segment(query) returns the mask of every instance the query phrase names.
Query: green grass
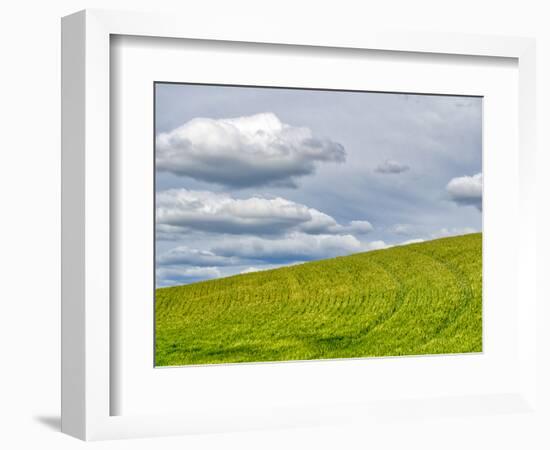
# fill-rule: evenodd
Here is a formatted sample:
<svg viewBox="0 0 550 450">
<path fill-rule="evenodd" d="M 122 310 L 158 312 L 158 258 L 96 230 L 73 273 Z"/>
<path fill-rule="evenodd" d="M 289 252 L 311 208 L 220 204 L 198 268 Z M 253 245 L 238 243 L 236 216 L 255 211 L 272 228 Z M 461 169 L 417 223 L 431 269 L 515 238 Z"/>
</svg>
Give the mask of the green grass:
<svg viewBox="0 0 550 450">
<path fill-rule="evenodd" d="M 240 275 L 183 286 L 156 289 L 156 366 L 269 361 L 478 352 L 482 351 L 482 235 L 478 233 L 318 261 L 266 271 Z"/>
</svg>

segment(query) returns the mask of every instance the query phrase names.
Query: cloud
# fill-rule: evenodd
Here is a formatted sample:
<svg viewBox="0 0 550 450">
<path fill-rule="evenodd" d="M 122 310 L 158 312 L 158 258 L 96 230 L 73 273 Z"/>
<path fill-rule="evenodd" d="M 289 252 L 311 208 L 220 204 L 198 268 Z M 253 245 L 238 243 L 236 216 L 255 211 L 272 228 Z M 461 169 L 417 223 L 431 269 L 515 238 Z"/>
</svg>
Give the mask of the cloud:
<svg viewBox="0 0 550 450">
<path fill-rule="evenodd" d="M 375 169 L 376 172 L 383 174 L 398 174 L 406 171 L 410 169 L 408 165 L 400 163 L 394 160 L 388 159 L 382 163 L 378 165 Z"/>
<path fill-rule="evenodd" d="M 396 224 L 392 226 L 387 230 L 391 233 L 401 235 L 409 235 L 415 232 L 416 228 L 416 227 L 410 224 Z"/>
<path fill-rule="evenodd" d="M 266 264 L 259 266 L 250 266 L 246 268 L 239 271 L 239 274 L 244 274 L 275 269 L 283 267 L 287 267 L 299 265 L 304 263 L 304 261 L 292 261 L 294 262 L 279 264 Z"/>
<path fill-rule="evenodd" d="M 308 261 L 345 255 L 367 250 L 364 244 L 351 235 L 309 235 L 301 233 L 297 233 L 278 239 L 269 239 L 249 236 L 236 238 L 221 242 L 212 249 L 215 254 L 230 257 L 236 257 L 249 260 L 253 259 L 264 261 L 268 263 L 286 263 L 300 261 Z"/>
<path fill-rule="evenodd" d="M 251 266 L 241 271 L 240 274 L 244 274 L 257 272 L 260 271 L 267 270 L 267 268 L 261 267 L 257 267 Z"/>
<path fill-rule="evenodd" d="M 364 234 L 368 233 L 374 229 L 371 223 L 365 220 L 352 220 L 348 226 L 343 226 L 341 231 L 348 232 L 354 234 Z"/>
<path fill-rule="evenodd" d="M 181 238 L 181 233 L 182 229 L 177 226 L 173 226 L 159 223 L 157 219 L 155 234 L 156 241 L 179 241 Z"/>
<path fill-rule="evenodd" d="M 407 245 L 411 244 L 420 243 L 424 242 L 424 239 L 418 238 L 413 238 L 415 239 L 410 239 L 402 242 L 396 245 Z"/>
<path fill-rule="evenodd" d="M 157 193 L 156 212 L 157 227 L 165 234 L 167 230 L 176 231 L 184 229 L 215 233 L 239 234 L 278 235 L 297 231 L 309 234 L 327 234 L 352 233 L 363 234 L 373 229 L 372 225 L 366 220 L 351 221 L 349 225 L 341 225 L 332 217 L 313 208 L 279 197 L 272 198 L 254 197 L 243 199 L 234 198 L 227 194 L 204 191 L 194 191 L 183 189 L 171 189 Z"/>
<path fill-rule="evenodd" d="M 156 274 L 157 286 L 165 286 L 181 284 L 185 284 L 217 278 L 221 276 L 220 270 L 216 267 L 191 267 L 169 268 L 165 268 L 161 267 L 156 269 Z"/>
<path fill-rule="evenodd" d="M 371 241 L 373 242 L 363 244 L 363 251 L 378 250 L 388 248 L 391 246 L 382 240 L 377 240 L 375 241 Z"/>
<path fill-rule="evenodd" d="M 184 246 L 179 246 L 174 248 L 173 248 L 162 254 L 157 259 L 157 263 L 161 265 L 191 265 L 201 267 L 224 266 L 236 265 L 239 262 L 234 258 L 216 255 L 212 252 L 208 250 L 195 249 Z"/>
<path fill-rule="evenodd" d="M 447 184 L 446 189 L 453 201 L 460 205 L 469 205 L 474 206 L 481 211 L 482 207 L 482 173 L 471 176 L 465 176 L 454 178 Z"/>
<path fill-rule="evenodd" d="M 458 228 L 443 228 L 431 234 L 431 239 L 436 239 L 446 237 L 461 235 L 475 233 L 479 231 L 474 228 L 470 227 L 466 227 Z"/>
<path fill-rule="evenodd" d="M 179 176 L 186 176 L 197 180 L 214 183 L 228 187 L 240 188 L 269 185 L 282 185 L 296 188 L 296 179 L 302 176 L 313 174 L 318 164 L 324 162 L 345 162 L 346 154 L 342 145 L 329 139 L 314 137 L 310 129 L 303 127 L 296 127 L 282 123 L 274 113 L 262 113 L 251 116 L 223 119 L 196 118 L 169 132 L 159 134 L 156 138 L 156 169 Z"/>
</svg>

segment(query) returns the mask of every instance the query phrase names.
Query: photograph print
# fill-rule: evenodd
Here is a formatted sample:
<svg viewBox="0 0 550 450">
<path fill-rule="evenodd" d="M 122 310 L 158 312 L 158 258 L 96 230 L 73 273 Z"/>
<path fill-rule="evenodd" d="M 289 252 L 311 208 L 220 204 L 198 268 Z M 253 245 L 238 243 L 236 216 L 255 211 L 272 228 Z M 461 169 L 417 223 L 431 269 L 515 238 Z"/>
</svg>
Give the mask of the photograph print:
<svg viewBox="0 0 550 450">
<path fill-rule="evenodd" d="M 176 366 L 482 352 L 482 97 L 156 82 L 155 87 L 155 366 Z"/>
</svg>

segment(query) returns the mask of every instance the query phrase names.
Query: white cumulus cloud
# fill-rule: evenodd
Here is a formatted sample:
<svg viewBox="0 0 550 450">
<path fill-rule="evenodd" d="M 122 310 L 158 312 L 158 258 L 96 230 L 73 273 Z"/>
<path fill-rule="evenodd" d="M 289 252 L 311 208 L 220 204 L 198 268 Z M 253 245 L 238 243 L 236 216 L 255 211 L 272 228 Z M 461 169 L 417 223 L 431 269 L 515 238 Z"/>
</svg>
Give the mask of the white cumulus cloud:
<svg viewBox="0 0 550 450">
<path fill-rule="evenodd" d="M 213 233 L 278 235 L 298 231 L 309 234 L 367 233 L 374 227 L 366 220 L 353 221 L 346 225 L 339 224 L 334 218 L 313 208 L 279 197 L 272 198 L 254 197 L 243 199 L 234 198 L 228 194 L 180 189 L 171 189 L 157 193 L 156 221 L 158 227 L 166 234 L 166 230 L 189 229 Z"/>
<path fill-rule="evenodd" d="M 364 234 L 368 233 L 374 229 L 371 223 L 365 220 L 352 220 L 348 226 L 343 226 L 341 231 L 348 232 L 354 234 Z"/>
<path fill-rule="evenodd" d="M 314 136 L 309 128 L 292 126 L 284 123 L 273 113 L 262 113 L 243 117 L 220 119 L 196 118 L 169 132 L 159 134 L 156 138 L 156 166 L 157 170 L 230 187 L 239 188 L 268 185 L 283 185 L 296 187 L 296 178 L 314 173 L 318 162 L 344 162 L 346 155 L 342 145 L 329 139 Z"/>
<path fill-rule="evenodd" d="M 377 241 L 372 241 L 368 243 L 364 243 L 363 246 L 363 251 L 377 250 L 384 249 L 391 247 L 391 246 L 382 240 L 375 240 Z"/>
<path fill-rule="evenodd" d="M 452 200 L 458 204 L 463 205 L 469 205 L 477 207 L 480 211 L 482 208 L 482 174 L 479 173 L 472 176 L 464 176 L 451 179 L 447 185 L 446 189 Z"/>
</svg>

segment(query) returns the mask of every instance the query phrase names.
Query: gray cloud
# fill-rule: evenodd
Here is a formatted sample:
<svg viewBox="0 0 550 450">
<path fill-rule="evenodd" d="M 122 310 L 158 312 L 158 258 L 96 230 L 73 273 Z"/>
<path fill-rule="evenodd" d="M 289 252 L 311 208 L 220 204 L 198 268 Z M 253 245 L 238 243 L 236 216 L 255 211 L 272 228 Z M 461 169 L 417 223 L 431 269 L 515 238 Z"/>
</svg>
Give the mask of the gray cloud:
<svg viewBox="0 0 550 450">
<path fill-rule="evenodd" d="M 155 237 L 157 242 L 175 242 L 180 240 L 182 236 L 181 235 L 182 231 L 183 231 L 181 227 L 158 223 L 158 220 L 157 220 Z"/>
<path fill-rule="evenodd" d="M 482 174 L 480 173 L 471 176 L 465 176 L 453 178 L 447 185 L 446 189 L 452 200 L 460 205 L 469 205 L 474 206 L 480 210 L 482 209 Z"/>
<path fill-rule="evenodd" d="M 293 263 L 334 257 L 380 249 L 389 247 L 386 243 L 380 240 L 369 242 L 362 242 L 350 235 L 308 235 L 296 233 L 277 239 L 270 239 L 255 237 L 240 237 L 222 242 L 212 249 L 217 254 L 237 257 L 250 260 L 256 259 L 265 263 Z"/>
<path fill-rule="evenodd" d="M 371 223 L 365 220 L 352 220 L 348 226 L 341 226 L 341 232 L 347 232 L 353 234 L 365 234 L 370 232 L 374 230 L 374 228 Z"/>
<path fill-rule="evenodd" d="M 249 236 L 232 239 L 220 243 L 212 249 L 215 254 L 226 256 L 260 260 L 271 263 L 279 263 L 301 261 L 307 261 L 344 255 L 363 251 L 367 249 L 361 242 L 351 235 L 310 235 L 297 233 L 278 239 L 269 239 Z"/>
<path fill-rule="evenodd" d="M 327 234 L 352 233 L 363 234 L 372 230 L 372 225 L 366 220 L 351 221 L 349 225 L 341 225 L 334 218 L 315 209 L 280 197 L 273 198 L 253 197 L 242 199 L 234 198 L 227 194 L 204 191 L 194 191 L 183 189 L 171 189 L 157 193 L 157 202 L 156 213 L 157 225 L 164 234 L 169 230 L 185 229 L 216 233 L 242 234 L 280 235 L 293 231 L 298 231 L 309 234 Z"/>
<path fill-rule="evenodd" d="M 162 265 L 189 265 L 201 267 L 224 266 L 236 265 L 240 262 L 236 258 L 217 255 L 210 251 L 191 248 L 184 246 L 177 246 L 179 247 L 172 248 L 158 257 L 157 262 Z"/>
<path fill-rule="evenodd" d="M 238 188 L 271 185 L 296 187 L 296 178 L 314 173 L 318 162 L 344 162 L 346 155 L 343 146 L 330 140 L 314 136 L 309 128 L 296 127 L 282 123 L 274 113 L 262 113 L 249 116 L 225 119 L 196 118 L 169 132 L 161 133 L 156 137 L 156 166 L 157 170 L 229 187 Z"/>
<path fill-rule="evenodd" d="M 407 165 L 394 160 L 388 159 L 382 163 L 378 165 L 375 169 L 376 172 L 383 174 L 398 174 L 406 171 L 411 168 Z"/>
</svg>

